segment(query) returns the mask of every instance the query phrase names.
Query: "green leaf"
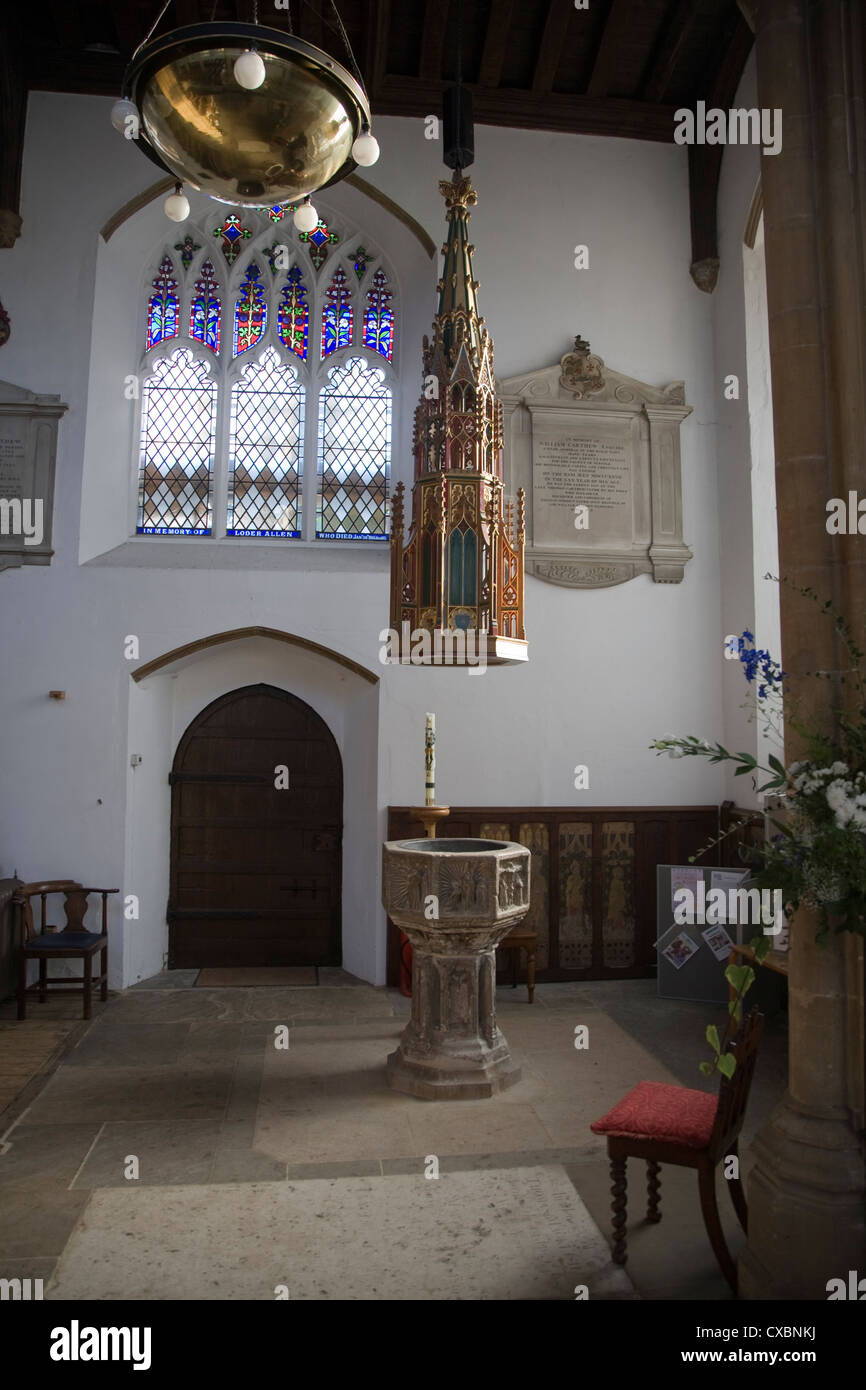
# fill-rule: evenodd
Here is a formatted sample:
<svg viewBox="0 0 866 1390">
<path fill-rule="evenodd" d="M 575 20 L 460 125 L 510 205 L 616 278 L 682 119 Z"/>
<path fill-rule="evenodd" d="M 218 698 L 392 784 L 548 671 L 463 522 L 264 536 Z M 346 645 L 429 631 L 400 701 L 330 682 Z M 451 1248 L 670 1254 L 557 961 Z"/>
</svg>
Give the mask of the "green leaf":
<svg viewBox="0 0 866 1390">
<path fill-rule="evenodd" d="M 715 1025 L 711 1024 L 706 1027 L 706 1039 L 713 1048 L 717 1055 L 720 1051 L 720 1045 L 718 1031 Z"/>
<path fill-rule="evenodd" d="M 755 973 L 751 966 L 732 964 L 727 966 L 724 973 L 727 981 L 739 995 L 743 995 L 751 986 L 755 978 Z"/>
<path fill-rule="evenodd" d="M 717 1060 L 717 1068 L 728 1078 L 732 1077 L 736 1066 L 736 1059 L 732 1053 L 726 1053 L 719 1056 Z"/>
<path fill-rule="evenodd" d="M 734 999 L 729 1001 L 728 1008 L 730 1016 L 734 1018 L 739 1022 L 742 1015 L 742 1009 L 739 999 Z"/>
<path fill-rule="evenodd" d="M 711 1075 L 715 1069 L 715 1064 L 707 1061 L 704 1061 L 699 1064 L 700 1071 L 705 1075 Z"/>
<path fill-rule="evenodd" d="M 776 756 L 771 754 L 768 758 L 768 762 L 771 769 L 787 778 L 786 770 L 780 761 Z"/>
</svg>

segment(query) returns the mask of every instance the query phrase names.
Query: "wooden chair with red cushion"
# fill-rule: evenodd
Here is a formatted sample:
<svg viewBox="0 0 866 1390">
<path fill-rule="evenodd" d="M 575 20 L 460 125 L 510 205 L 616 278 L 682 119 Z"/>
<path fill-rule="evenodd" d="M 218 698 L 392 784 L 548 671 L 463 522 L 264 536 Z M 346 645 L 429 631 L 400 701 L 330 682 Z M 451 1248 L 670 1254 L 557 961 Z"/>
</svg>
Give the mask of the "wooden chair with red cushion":
<svg viewBox="0 0 866 1390">
<path fill-rule="evenodd" d="M 719 1216 L 715 1185 L 715 1168 L 721 1160 L 732 1156 L 738 1159 L 738 1138 L 743 1124 L 764 1018 L 755 1008 L 747 1018 L 733 1051 L 737 1063 L 731 1079 L 722 1076 L 718 1096 L 679 1086 L 641 1081 L 608 1113 L 590 1126 L 594 1133 L 606 1135 L 612 1182 L 613 1262 L 626 1264 L 626 1163 L 630 1156 L 647 1161 L 647 1222 L 661 1221 L 659 1168 L 662 1162 L 697 1169 L 702 1213 L 709 1239 L 720 1267 L 733 1291 L 737 1292 L 737 1270 L 726 1243 Z M 727 1179 L 731 1198 L 742 1229 L 747 1232 L 747 1207 L 737 1161 L 737 1175 Z"/>
<path fill-rule="evenodd" d="M 27 995 L 38 994 L 40 1003 L 44 1002 L 48 993 L 63 989 L 70 993 L 81 993 L 84 1000 L 83 1019 L 90 1019 L 92 1011 L 92 989 L 94 984 L 101 986 L 101 1000 L 107 1000 L 108 960 L 107 897 L 119 891 L 85 887 L 76 881 L 60 880 L 20 885 L 13 898 L 18 907 L 21 926 L 19 961 L 18 1020 L 26 1019 Z M 83 977 L 49 977 L 46 970 L 49 959 L 79 958 L 83 960 Z M 101 930 L 93 933 L 84 926 L 89 894 L 102 894 Z M 62 894 L 66 922 L 63 928 L 52 927 L 47 921 L 46 898 L 55 894 Z M 26 981 L 27 962 L 31 959 L 39 960 L 39 980 L 28 988 Z M 36 930 L 31 899 L 41 898 L 40 929 Z M 96 951 L 100 952 L 100 973 L 93 977 L 92 964 Z"/>
</svg>

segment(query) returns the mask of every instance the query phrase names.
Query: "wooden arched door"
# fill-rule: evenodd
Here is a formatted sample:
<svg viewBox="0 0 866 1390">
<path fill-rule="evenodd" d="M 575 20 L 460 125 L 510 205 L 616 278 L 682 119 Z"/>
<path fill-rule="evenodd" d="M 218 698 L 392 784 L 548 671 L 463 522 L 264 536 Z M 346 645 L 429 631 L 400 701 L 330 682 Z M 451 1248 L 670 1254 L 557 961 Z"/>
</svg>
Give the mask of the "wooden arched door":
<svg viewBox="0 0 866 1390">
<path fill-rule="evenodd" d="M 179 743 L 172 770 L 171 879 L 169 910 L 169 965 L 174 968 L 341 964 L 342 765 L 339 750 L 328 726 L 306 702 L 274 686 L 259 684 L 236 690 L 214 701 L 194 719 Z"/>
</svg>

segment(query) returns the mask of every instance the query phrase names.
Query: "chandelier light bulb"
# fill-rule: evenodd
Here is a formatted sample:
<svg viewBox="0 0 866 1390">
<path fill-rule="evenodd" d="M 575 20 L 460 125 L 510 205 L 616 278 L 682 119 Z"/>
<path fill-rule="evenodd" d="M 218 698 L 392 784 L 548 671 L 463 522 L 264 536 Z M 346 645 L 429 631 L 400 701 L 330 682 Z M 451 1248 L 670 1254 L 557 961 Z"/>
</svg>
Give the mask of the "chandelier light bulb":
<svg viewBox="0 0 866 1390">
<path fill-rule="evenodd" d="M 190 213 L 190 203 L 182 191 L 181 185 L 177 184 L 174 192 L 167 197 L 164 206 L 165 215 L 171 220 L 178 223 L 186 220 Z"/>
<path fill-rule="evenodd" d="M 137 131 L 139 119 L 138 109 L 134 102 L 126 98 L 122 98 L 115 102 L 112 108 L 110 117 L 112 126 L 121 134 L 126 134 L 130 121 L 134 122 L 134 127 Z"/>
<path fill-rule="evenodd" d="M 370 131 L 368 127 L 365 127 L 352 145 L 352 157 L 356 164 L 363 167 L 368 167 L 378 162 L 380 151 L 379 144 Z"/>
<path fill-rule="evenodd" d="M 299 231 L 310 233 L 318 226 L 319 215 L 307 196 L 304 201 L 296 210 L 293 217 L 294 225 Z"/>
<path fill-rule="evenodd" d="M 260 56 L 253 48 L 244 52 L 235 60 L 233 69 L 235 79 L 241 87 L 247 90 L 255 90 L 261 87 L 264 82 L 266 74 L 265 64 Z"/>
</svg>

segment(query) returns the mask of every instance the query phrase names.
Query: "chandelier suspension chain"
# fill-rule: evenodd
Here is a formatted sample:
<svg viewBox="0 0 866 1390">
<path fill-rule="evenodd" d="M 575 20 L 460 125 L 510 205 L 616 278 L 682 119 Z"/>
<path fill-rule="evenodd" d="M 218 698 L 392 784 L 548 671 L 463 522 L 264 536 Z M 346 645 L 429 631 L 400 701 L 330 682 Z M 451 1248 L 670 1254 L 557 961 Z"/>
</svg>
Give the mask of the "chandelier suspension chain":
<svg viewBox="0 0 866 1390">
<path fill-rule="evenodd" d="M 130 60 L 130 64 L 134 61 L 137 55 L 140 51 L 148 42 L 164 16 L 172 0 L 166 0 L 155 20 L 145 36 L 135 49 Z"/>
</svg>

